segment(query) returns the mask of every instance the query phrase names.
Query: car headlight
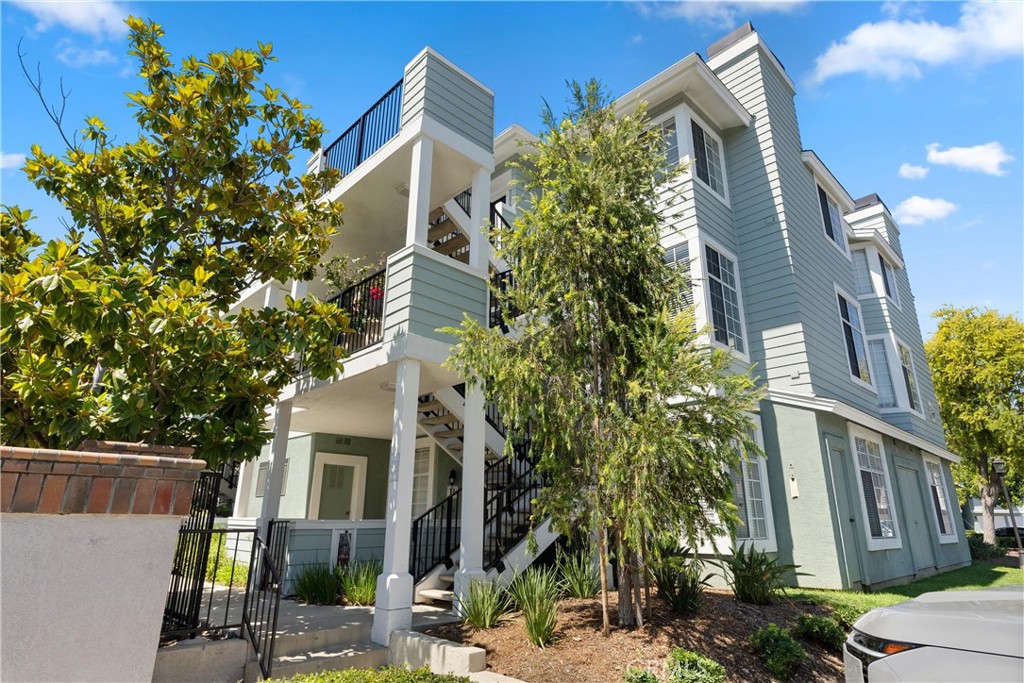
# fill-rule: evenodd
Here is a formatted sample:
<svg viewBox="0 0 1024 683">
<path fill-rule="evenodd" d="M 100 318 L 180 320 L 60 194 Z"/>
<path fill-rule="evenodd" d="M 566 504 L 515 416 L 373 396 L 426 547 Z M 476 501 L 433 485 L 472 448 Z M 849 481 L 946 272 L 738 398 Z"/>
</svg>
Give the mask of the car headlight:
<svg viewBox="0 0 1024 683">
<path fill-rule="evenodd" d="M 870 652 L 874 659 L 896 654 L 921 647 L 919 644 L 887 640 L 873 637 L 858 631 L 853 631 L 851 640 L 863 650 Z"/>
</svg>

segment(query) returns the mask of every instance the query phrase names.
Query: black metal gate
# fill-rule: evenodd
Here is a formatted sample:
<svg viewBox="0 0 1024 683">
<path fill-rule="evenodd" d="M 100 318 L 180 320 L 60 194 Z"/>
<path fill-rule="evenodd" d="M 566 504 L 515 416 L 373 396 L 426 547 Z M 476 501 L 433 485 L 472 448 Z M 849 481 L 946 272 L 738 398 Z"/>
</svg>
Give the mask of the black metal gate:
<svg viewBox="0 0 1024 683">
<path fill-rule="evenodd" d="M 199 625 L 206 569 L 220 489 L 223 478 L 220 472 L 202 471 L 195 487 L 191 509 L 180 530 L 172 568 L 171 578 L 163 620 L 162 632 L 198 629 Z"/>
</svg>

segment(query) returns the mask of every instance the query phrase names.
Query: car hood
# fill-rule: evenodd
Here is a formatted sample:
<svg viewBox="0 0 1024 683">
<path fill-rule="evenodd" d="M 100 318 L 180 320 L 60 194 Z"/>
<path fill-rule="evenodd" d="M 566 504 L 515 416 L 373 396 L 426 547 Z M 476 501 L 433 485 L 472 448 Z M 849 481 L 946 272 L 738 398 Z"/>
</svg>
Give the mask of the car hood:
<svg viewBox="0 0 1024 683">
<path fill-rule="evenodd" d="M 907 602 L 872 610 L 856 621 L 853 628 L 868 635 L 882 639 L 1024 658 L 1024 586 L 1007 586 L 979 591 L 948 591 L 927 593 Z"/>
</svg>

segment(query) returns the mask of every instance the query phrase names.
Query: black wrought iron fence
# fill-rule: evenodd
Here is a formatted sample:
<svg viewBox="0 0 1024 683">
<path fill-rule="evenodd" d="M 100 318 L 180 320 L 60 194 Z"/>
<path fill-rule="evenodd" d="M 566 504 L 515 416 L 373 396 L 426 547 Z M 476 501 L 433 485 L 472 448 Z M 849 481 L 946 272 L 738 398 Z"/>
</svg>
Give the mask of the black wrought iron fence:
<svg viewBox="0 0 1024 683">
<path fill-rule="evenodd" d="M 261 671 L 265 679 L 270 677 L 273 663 L 275 641 L 281 593 L 281 573 L 272 558 L 270 550 L 265 542 L 257 537 L 253 544 L 247 587 L 242 615 L 242 625 L 246 636 L 255 650 Z"/>
<path fill-rule="evenodd" d="M 411 531 L 410 570 L 415 582 L 419 581 L 440 563 L 449 563 L 451 554 L 458 548 L 461 537 L 461 488 L 414 520 Z"/>
<path fill-rule="evenodd" d="M 348 313 L 350 317 L 349 326 L 353 331 L 340 334 L 335 342 L 350 354 L 381 341 L 383 337 L 385 300 L 386 269 L 382 269 L 350 287 L 329 300 Z"/>
<path fill-rule="evenodd" d="M 403 79 L 399 81 L 329 146 L 324 151 L 326 167 L 340 170 L 343 176 L 348 174 L 397 134 L 401 126 Z"/>
</svg>

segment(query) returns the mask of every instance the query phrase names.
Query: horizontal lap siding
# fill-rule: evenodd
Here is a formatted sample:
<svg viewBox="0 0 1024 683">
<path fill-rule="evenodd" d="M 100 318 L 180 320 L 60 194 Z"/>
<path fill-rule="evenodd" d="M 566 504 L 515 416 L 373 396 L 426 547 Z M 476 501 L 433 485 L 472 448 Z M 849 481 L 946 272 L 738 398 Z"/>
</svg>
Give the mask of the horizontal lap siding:
<svg viewBox="0 0 1024 683">
<path fill-rule="evenodd" d="M 433 55 L 426 53 L 406 70 L 402 120 L 403 126 L 424 113 L 487 151 L 493 151 L 493 96 L 464 75 L 456 71 Z"/>
<path fill-rule="evenodd" d="M 361 529 L 356 532 L 356 548 L 352 561 L 356 562 L 375 561 L 382 561 L 384 556 L 385 534 L 385 529 Z"/>
<path fill-rule="evenodd" d="M 734 249 L 739 261 L 746 327 L 750 340 L 751 358 L 771 387 L 795 388 L 808 384 L 807 361 L 795 292 L 795 282 L 785 230 L 779 172 L 773 146 L 773 133 L 767 99 L 760 85 L 762 69 L 756 54 L 751 54 L 719 73 L 723 81 L 754 117 L 751 127 L 729 132 L 723 137 L 734 235 L 726 244 Z"/>
<path fill-rule="evenodd" d="M 294 593 L 295 582 L 305 566 L 311 565 L 329 563 L 329 559 L 332 535 L 330 530 L 322 529 L 289 529 L 283 594 L 288 595 Z"/>
<path fill-rule="evenodd" d="M 442 327 L 459 327 L 466 313 L 481 323 L 486 323 L 487 287 L 483 279 L 423 255 L 410 253 L 390 266 L 385 321 L 385 339 L 404 333 L 410 333 L 451 343 L 452 338 L 437 331 Z"/>
</svg>

